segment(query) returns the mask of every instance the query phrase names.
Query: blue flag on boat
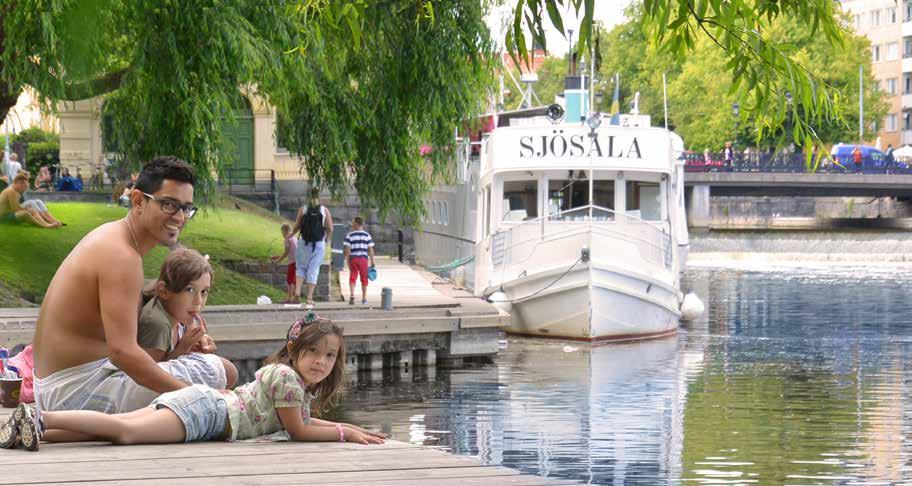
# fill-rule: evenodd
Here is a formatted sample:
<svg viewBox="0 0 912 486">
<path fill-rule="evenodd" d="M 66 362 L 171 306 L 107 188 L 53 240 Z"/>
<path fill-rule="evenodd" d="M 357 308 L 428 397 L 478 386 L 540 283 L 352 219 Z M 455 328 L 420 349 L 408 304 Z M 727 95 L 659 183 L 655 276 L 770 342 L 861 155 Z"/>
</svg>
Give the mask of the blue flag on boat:
<svg viewBox="0 0 912 486">
<path fill-rule="evenodd" d="M 619 90 L 619 73 L 616 73 L 615 80 L 615 84 L 613 98 L 611 106 L 611 113 L 612 115 L 610 123 L 612 125 L 620 125 Z"/>
</svg>

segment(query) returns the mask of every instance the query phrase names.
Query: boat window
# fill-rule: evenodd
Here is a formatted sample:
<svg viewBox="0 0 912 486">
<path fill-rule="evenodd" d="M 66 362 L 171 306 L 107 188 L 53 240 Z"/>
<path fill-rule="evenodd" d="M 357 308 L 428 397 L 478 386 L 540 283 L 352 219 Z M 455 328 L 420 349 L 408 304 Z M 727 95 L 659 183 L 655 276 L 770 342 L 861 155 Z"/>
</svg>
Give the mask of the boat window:
<svg viewBox="0 0 912 486">
<path fill-rule="evenodd" d="M 484 217 L 483 226 L 483 233 L 486 238 L 490 232 L 490 215 L 492 210 L 491 201 L 491 190 L 490 186 L 484 188 L 484 198 L 483 219 Z"/>
<path fill-rule="evenodd" d="M 597 179 L 593 181 L 593 206 L 593 217 L 594 221 L 605 221 L 614 219 L 615 201 L 615 180 L 601 180 Z"/>
<path fill-rule="evenodd" d="M 524 181 L 505 181 L 503 189 L 503 221 L 523 221 L 537 218 L 538 184 L 537 180 L 528 180 Z"/>
<path fill-rule="evenodd" d="M 589 212 L 588 208 L 589 202 L 589 181 L 581 170 L 581 177 L 574 179 L 551 179 L 547 182 L 549 187 L 548 198 L 548 214 L 550 220 L 581 221 L 588 220 Z M 593 204 L 598 207 L 593 210 L 593 220 L 608 220 L 613 219 L 614 202 L 614 180 L 593 180 Z"/>
<path fill-rule="evenodd" d="M 661 219 L 661 201 L 659 184 L 654 182 L 632 181 L 626 181 L 626 204 L 627 214 L 648 221 L 657 221 Z"/>
</svg>

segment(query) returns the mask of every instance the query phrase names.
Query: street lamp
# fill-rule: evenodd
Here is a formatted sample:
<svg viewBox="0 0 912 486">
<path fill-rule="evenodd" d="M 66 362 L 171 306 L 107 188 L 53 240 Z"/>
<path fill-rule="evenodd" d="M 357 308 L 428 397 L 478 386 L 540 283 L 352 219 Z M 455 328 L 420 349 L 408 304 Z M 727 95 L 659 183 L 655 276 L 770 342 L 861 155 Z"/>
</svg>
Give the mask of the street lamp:
<svg viewBox="0 0 912 486">
<path fill-rule="evenodd" d="M 568 70 L 568 74 L 572 77 L 575 73 L 573 71 L 573 45 L 572 41 L 574 30 L 572 29 L 568 29 L 569 37 L 568 63 L 569 63 Z"/>
<path fill-rule="evenodd" d="M 740 117 L 739 119 L 740 111 L 740 105 L 735 101 L 732 105 L 732 112 L 735 123 L 735 142 L 738 138 L 738 132 Z"/>
<path fill-rule="evenodd" d="M 787 110 L 786 139 L 788 140 L 790 136 L 789 133 L 791 131 L 790 126 L 791 122 L 792 102 L 792 94 L 787 89 L 784 96 L 787 104 Z M 792 144 L 790 141 L 790 147 Z"/>
</svg>

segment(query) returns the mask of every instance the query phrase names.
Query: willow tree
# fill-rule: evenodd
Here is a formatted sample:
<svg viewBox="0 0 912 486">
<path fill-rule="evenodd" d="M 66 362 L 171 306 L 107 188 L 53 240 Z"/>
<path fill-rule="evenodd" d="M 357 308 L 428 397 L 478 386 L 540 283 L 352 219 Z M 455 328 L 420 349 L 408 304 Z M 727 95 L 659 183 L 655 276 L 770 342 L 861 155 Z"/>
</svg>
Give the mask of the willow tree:
<svg viewBox="0 0 912 486">
<path fill-rule="evenodd" d="M 25 85 L 33 86 L 51 103 L 105 95 L 105 112 L 117 121 L 111 128 L 121 150 L 134 162 L 165 153 L 177 154 L 199 168 L 203 196 L 213 189 L 210 174 L 221 170 L 230 153 L 220 130 L 226 120 L 231 120 L 239 89 L 253 91 L 282 114 L 285 146 L 300 157 L 310 177 L 339 193 L 353 183 L 365 204 L 413 217 L 421 214 L 420 195 L 437 175 L 443 174 L 454 132 L 469 117 L 486 110 L 496 55 L 484 18 L 486 3 L 446 0 L 216 2 L 211 0 L 6 0 L 0 8 L 0 114 L 4 117 Z M 437 147 L 428 157 L 418 154 L 422 143 Z"/>
<path fill-rule="evenodd" d="M 487 7 L 508 0 L 328 0 L 219 2 L 215 0 L 3 0 L 0 7 L 0 115 L 5 116 L 23 87 L 32 86 L 51 104 L 106 94 L 117 123 L 113 127 L 124 151 L 136 161 L 161 153 L 178 154 L 193 163 L 203 177 L 203 194 L 211 190 L 211 172 L 220 170 L 228 154 L 219 126 L 232 117 L 238 88 L 251 89 L 283 113 L 286 146 L 303 159 L 309 174 L 337 191 L 352 182 L 365 203 L 413 217 L 420 213 L 422 192 L 445 167 L 454 131 L 475 114 L 489 109 L 489 85 L 494 69 L 494 47 L 483 18 Z M 691 53 L 697 36 L 708 36 L 724 53 L 733 86 L 747 85 L 751 96 L 743 107 L 770 129 L 781 125 L 787 107 L 781 95 L 787 88 L 808 109 L 794 113 L 796 140 L 813 136 L 808 119 L 838 117 L 828 88 L 756 33 L 758 17 L 794 16 L 832 43 L 841 43 L 842 29 L 833 16 L 835 1 L 819 0 L 643 0 L 649 39 L 680 58 Z M 583 13 L 579 50 L 586 51 L 591 35 L 594 0 L 516 0 L 515 21 L 504 43 L 517 57 L 525 57 L 527 32 L 544 45 L 544 25 L 552 24 L 563 32 L 561 13 L 569 6 Z M 420 143 L 436 147 L 427 160 L 419 154 Z"/>
</svg>

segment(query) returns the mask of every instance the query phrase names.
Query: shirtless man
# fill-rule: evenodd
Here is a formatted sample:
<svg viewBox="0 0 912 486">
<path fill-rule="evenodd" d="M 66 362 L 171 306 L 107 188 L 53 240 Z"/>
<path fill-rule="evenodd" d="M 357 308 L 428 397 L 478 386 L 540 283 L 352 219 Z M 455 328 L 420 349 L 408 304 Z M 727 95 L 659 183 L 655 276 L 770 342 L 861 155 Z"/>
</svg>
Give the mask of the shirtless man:
<svg viewBox="0 0 912 486">
<path fill-rule="evenodd" d="M 191 383 L 199 383 L 224 388 L 224 369 L 220 363 L 214 368 L 203 368 L 202 377 L 198 368 L 176 360 L 157 364 L 137 343 L 137 323 L 143 285 L 143 256 L 158 244 L 174 246 L 183 227 L 196 211 L 193 202 L 195 175 L 188 163 L 174 157 L 158 157 L 145 166 L 130 195 L 132 208 L 124 219 L 102 225 L 85 236 L 62 262 L 48 288 L 38 318 L 34 340 L 36 404 L 43 410 L 93 410 L 111 413 L 122 413 L 142 408 L 160 394 L 182 388 Z"/>
</svg>

